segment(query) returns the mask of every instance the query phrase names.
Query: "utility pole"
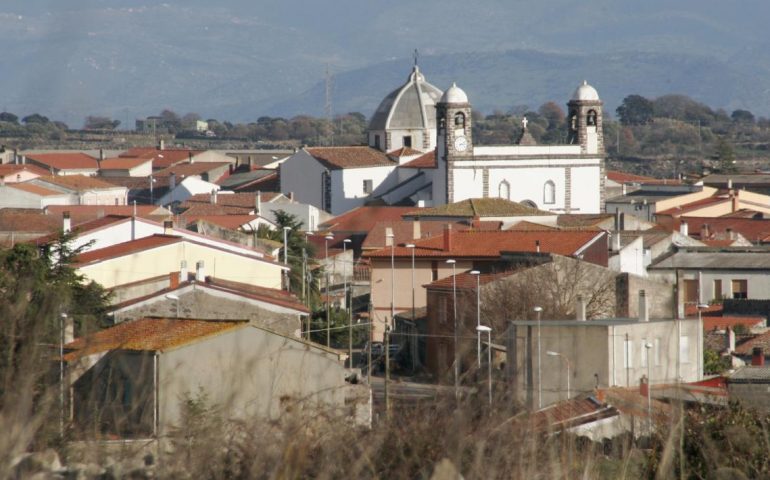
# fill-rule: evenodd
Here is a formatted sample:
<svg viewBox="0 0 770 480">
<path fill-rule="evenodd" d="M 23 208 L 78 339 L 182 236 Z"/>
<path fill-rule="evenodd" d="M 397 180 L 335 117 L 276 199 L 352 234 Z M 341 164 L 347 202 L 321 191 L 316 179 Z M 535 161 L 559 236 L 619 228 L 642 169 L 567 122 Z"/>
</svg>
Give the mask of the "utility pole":
<svg viewBox="0 0 770 480">
<path fill-rule="evenodd" d="M 390 353 L 389 355 L 390 347 L 390 325 L 386 324 L 385 327 L 384 339 L 385 341 L 385 370 L 384 393 L 385 404 L 386 418 L 390 419 L 390 400 L 389 393 L 390 371 Z"/>
</svg>

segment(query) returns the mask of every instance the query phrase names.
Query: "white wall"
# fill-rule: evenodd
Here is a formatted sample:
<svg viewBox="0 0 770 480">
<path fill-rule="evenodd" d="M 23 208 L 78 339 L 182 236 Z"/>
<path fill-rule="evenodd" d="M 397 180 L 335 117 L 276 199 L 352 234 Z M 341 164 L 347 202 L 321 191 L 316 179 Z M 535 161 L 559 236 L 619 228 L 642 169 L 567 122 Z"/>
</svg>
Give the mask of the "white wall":
<svg viewBox="0 0 770 480">
<path fill-rule="evenodd" d="M 332 215 L 338 215 L 362 205 L 370 198 L 370 194 L 365 194 L 363 188 L 364 180 L 372 180 L 372 191 L 371 196 L 375 196 L 396 185 L 397 181 L 396 165 L 376 167 L 339 169 L 331 171 L 332 177 Z"/>
<path fill-rule="evenodd" d="M 322 175 L 326 168 L 318 162 L 304 150 L 299 150 L 280 165 L 280 179 L 281 185 L 280 190 L 285 196 L 293 191 L 295 201 L 312 205 L 323 210 L 323 194 Z"/>
</svg>

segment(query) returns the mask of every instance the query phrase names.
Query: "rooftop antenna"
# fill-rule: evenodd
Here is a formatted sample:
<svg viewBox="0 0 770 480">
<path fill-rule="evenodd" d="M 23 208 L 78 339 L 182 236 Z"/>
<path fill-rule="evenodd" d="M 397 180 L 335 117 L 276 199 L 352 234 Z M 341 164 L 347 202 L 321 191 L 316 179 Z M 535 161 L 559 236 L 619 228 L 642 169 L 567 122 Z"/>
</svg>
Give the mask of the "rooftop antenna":
<svg viewBox="0 0 770 480">
<path fill-rule="evenodd" d="M 332 113 L 332 76 L 330 70 L 328 62 L 326 66 L 325 79 L 325 101 L 324 112 L 325 116 L 332 126 L 333 128 Z M 331 145 L 334 145 L 334 130 L 332 127 L 331 140 Z"/>
<path fill-rule="evenodd" d="M 413 53 L 414 65 L 416 67 L 418 66 L 418 62 L 419 54 L 418 49 L 415 48 Z"/>
</svg>

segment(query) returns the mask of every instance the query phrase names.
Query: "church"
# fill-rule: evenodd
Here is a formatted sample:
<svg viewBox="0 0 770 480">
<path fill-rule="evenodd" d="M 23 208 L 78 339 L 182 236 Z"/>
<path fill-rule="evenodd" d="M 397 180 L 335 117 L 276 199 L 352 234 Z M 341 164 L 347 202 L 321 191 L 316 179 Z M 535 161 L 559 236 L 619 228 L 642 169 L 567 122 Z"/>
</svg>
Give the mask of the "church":
<svg viewBox="0 0 770 480">
<path fill-rule="evenodd" d="M 474 145 L 472 129 L 472 106 L 466 93 L 454 83 L 444 92 L 428 82 L 416 64 L 406 82 L 386 96 L 373 114 L 367 133 L 368 147 L 318 147 L 301 149 L 281 166 L 281 191 L 293 192 L 299 201 L 315 205 L 335 215 L 365 204 L 375 202 L 380 204 L 434 206 L 475 198 L 499 197 L 556 213 L 601 213 L 604 208 L 604 150 L 602 130 L 602 102 L 596 90 L 585 82 L 578 86 L 568 103 L 567 145 L 538 145 L 528 131 L 526 118 L 522 120 L 523 132 L 516 145 Z"/>
</svg>

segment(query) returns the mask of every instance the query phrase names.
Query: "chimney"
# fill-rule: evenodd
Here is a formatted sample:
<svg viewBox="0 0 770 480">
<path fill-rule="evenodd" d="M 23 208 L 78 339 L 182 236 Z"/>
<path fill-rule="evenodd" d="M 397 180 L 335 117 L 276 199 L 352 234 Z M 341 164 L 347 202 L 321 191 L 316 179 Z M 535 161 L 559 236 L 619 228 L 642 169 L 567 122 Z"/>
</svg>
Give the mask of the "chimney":
<svg viewBox="0 0 770 480">
<path fill-rule="evenodd" d="M 540 242 L 539 240 L 535 240 L 535 244 L 536 252 L 539 253 L 540 253 Z"/>
<path fill-rule="evenodd" d="M 735 351 L 736 341 L 735 334 L 732 328 L 728 326 L 726 331 L 726 335 L 727 345 L 726 344 L 727 353 L 730 354 Z"/>
<path fill-rule="evenodd" d="M 733 186 L 733 183 L 731 178 L 728 178 L 727 183 L 727 188 L 728 190 L 732 190 Z"/>
<path fill-rule="evenodd" d="M 614 220 L 614 230 L 617 231 L 621 230 L 620 225 L 620 211 L 618 210 L 615 211 Z"/>
<path fill-rule="evenodd" d="M 179 287 L 180 279 L 180 272 L 176 271 L 178 272 L 170 272 L 169 275 L 169 288 L 171 289 L 175 289 Z"/>
<path fill-rule="evenodd" d="M 194 164 L 194 160 L 192 151 L 191 151 L 189 152 L 188 153 L 188 159 L 190 164 Z"/>
<path fill-rule="evenodd" d="M 158 150 L 162 150 L 161 151 L 165 150 L 165 141 L 162 139 L 159 140 Z"/>
<path fill-rule="evenodd" d="M 417 240 L 421 238 L 421 225 L 419 220 L 414 220 L 413 223 L 413 229 L 412 236 L 414 240 Z"/>
<path fill-rule="evenodd" d="M 686 221 L 682 221 L 680 225 L 680 234 L 681 234 L 685 236 L 689 236 L 689 229 L 688 225 Z"/>
<path fill-rule="evenodd" d="M 446 224 L 444 229 L 443 236 L 443 247 L 444 251 L 452 251 L 452 228 L 451 224 Z"/>
<path fill-rule="evenodd" d="M 751 366 L 764 366 L 765 360 L 763 351 L 762 347 L 754 347 L 752 350 L 752 355 Z"/>
<path fill-rule="evenodd" d="M 649 309 L 648 302 L 645 290 L 640 290 L 639 295 L 638 316 L 639 322 L 649 322 Z"/>
<path fill-rule="evenodd" d="M 99 151 L 99 160 L 100 162 L 105 160 L 104 148 L 100 148 Z"/>
<path fill-rule="evenodd" d="M 579 321 L 586 321 L 586 303 L 582 296 L 578 295 L 576 299 L 576 304 L 575 308 L 576 320 Z"/>
<path fill-rule="evenodd" d="M 188 267 L 187 262 L 186 260 L 182 260 L 180 264 L 179 277 L 181 282 L 185 282 L 188 281 Z"/>
<path fill-rule="evenodd" d="M 619 230 L 625 230 L 625 213 L 621 213 L 620 216 L 620 225 Z"/>
<path fill-rule="evenodd" d="M 621 250 L 621 237 L 619 233 L 620 232 L 614 232 L 611 236 L 612 242 L 612 246 L 611 250 L 617 252 Z"/>
<path fill-rule="evenodd" d="M 385 232 L 385 246 L 388 247 L 393 246 L 394 242 L 393 231 L 392 227 L 386 227 Z"/>
<path fill-rule="evenodd" d="M 217 203 L 217 191 L 216 189 L 212 189 L 210 195 L 210 202 L 212 205 L 216 205 Z"/>
<path fill-rule="evenodd" d="M 290 201 L 293 202 L 294 202 L 295 198 L 295 195 L 293 191 L 291 193 L 290 191 L 288 196 Z"/>
<path fill-rule="evenodd" d="M 639 389 L 640 396 L 647 397 L 649 389 L 649 383 L 648 378 L 644 375 L 643 375 L 640 380 Z M 647 360 L 650 361 L 650 359 Z"/>
<path fill-rule="evenodd" d="M 21 158 L 21 163 L 22 165 L 26 164 L 26 156 L 22 155 Z"/>
<path fill-rule="evenodd" d="M 622 186 L 622 195 L 626 195 L 627 193 L 627 187 L 625 183 L 623 183 Z"/>
<path fill-rule="evenodd" d="M 709 239 L 709 226 L 707 223 L 703 223 L 701 227 L 700 240 L 705 240 Z"/>
<path fill-rule="evenodd" d="M 164 230 L 164 234 L 167 235 L 172 235 L 173 233 L 173 227 L 174 225 L 172 220 L 165 220 L 163 224 Z"/>
<path fill-rule="evenodd" d="M 71 216 L 69 211 L 64 211 L 63 214 L 63 224 L 62 228 L 65 234 L 71 232 Z"/>
<path fill-rule="evenodd" d="M 261 191 L 257 191 L 256 193 L 255 202 L 255 209 L 256 215 L 260 216 L 262 215 L 261 206 Z"/>
<path fill-rule="evenodd" d="M 176 174 L 172 172 L 171 172 L 169 176 L 169 191 L 173 191 L 175 189 L 176 185 Z"/>
<path fill-rule="evenodd" d="M 205 283 L 205 266 L 204 261 L 201 260 L 196 263 L 196 281 L 201 283 Z"/>
<path fill-rule="evenodd" d="M 738 195 L 734 195 L 731 197 L 732 207 L 732 212 L 737 212 L 740 208 Z"/>
</svg>

